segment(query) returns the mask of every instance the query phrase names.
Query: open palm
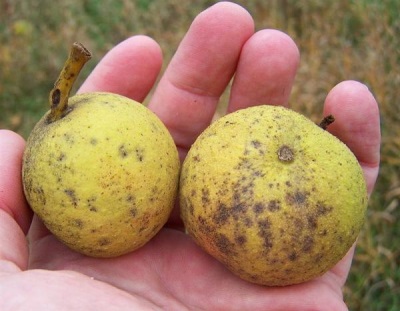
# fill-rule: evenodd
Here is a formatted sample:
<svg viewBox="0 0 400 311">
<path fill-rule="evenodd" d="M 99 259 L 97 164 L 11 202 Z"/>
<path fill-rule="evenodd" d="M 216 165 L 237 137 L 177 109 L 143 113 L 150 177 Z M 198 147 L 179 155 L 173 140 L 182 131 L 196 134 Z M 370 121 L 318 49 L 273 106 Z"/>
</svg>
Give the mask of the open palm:
<svg viewBox="0 0 400 311">
<path fill-rule="evenodd" d="M 183 232 L 178 207 L 174 211 L 166 227 L 144 247 L 132 253 L 114 259 L 94 259 L 73 252 L 53 237 L 30 211 L 24 199 L 21 183 L 21 159 L 25 142 L 21 137 L 11 131 L 0 131 L 0 310 L 28 309 L 65 310 L 148 310 L 346 310 L 342 295 L 342 287 L 346 280 L 353 254 L 353 249 L 330 271 L 318 279 L 302 284 L 279 288 L 263 287 L 242 281 L 204 252 Z M 256 104 L 287 105 L 299 60 L 298 48 L 287 35 L 275 30 L 262 30 L 255 33 L 252 17 L 243 9 L 232 3 L 219 3 L 206 10 L 196 18 L 156 88 L 148 106 L 165 122 L 174 138 L 182 160 L 198 135 L 211 121 L 221 94 L 234 76 L 230 94 L 228 112 Z M 352 149 L 363 167 L 369 193 L 373 188 L 378 172 L 380 135 L 378 106 L 374 98 L 365 86 L 355 81 L 347 81 L 339 84 L 327 95 L 324 110 L 326 114 L 334 114 L 337 121 L 328 129 Z M 82 86 L 79 92 L 107 91 L 121 94 L 142 102 L 156 81 L 162 62 L 160 47 L 148 37 L 136 36 L 125 40 L 108 53 Z M 25 239 L 29 228 L 29 244 Z"/>
</svg>

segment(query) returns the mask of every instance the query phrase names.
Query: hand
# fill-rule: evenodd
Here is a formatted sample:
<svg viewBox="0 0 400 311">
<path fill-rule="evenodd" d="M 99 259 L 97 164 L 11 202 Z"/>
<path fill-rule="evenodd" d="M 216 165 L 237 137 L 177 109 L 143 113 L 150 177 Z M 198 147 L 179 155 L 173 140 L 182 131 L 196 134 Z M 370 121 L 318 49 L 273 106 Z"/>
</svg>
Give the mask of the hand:
<svg viewBox="0 0 400 311">
<path fill-rule="evenodd" d="M 56 240 L 31 213 L 24 199 L 21 183 L 21 159 L 25 141 L 11 131 L 0 131 L 0 310 L 35 309 L 102 310 L 158 310 L 346 310 L 341 289 L 345 282 L 350 268 L 354 247 L 348 253 L 333 269 L 321 277 L 303 284 L 279 288 L 262 287 L 242 281 L 205 253 L 182 231 L 177 209 L 166 227 L 144 247 L 132 253 L 114 259 L 94 259 L 75 253 Z M 210 123 L 220 96 L 234 75 L 228 107 L 228 112 L 260 103 L 286 106 L 299 61 L 298 48 L 287 35 L 275 30 L 264 30 L 254 33 L 253 20 L 245 10 L 232 3 L 218 3 L 202 13 L 196 18 L 160 81 L 148 105 L 165 123 L 175 140 L 182 160 L 198 135 Z M 339 83 L 328 95 L 325 102 L 325 114 L 334 114 L 337 120 L 328 129 L 352 149 L 363 168 L 370 194 L 378 174 L 380 136 L 378 107 L 374 98 L 364 85 L 353 81 Z M 162 58 L 159 46 L 152 40 L 143 36 L 135 36 L 124 41 L 109 52 L 81 87 L 80 92 L 108 91 L 124 95 L 142 102 L 152 87 L 161 68 Z M 29 246 L 25 237 L 29 227 Z"/>
</svg>

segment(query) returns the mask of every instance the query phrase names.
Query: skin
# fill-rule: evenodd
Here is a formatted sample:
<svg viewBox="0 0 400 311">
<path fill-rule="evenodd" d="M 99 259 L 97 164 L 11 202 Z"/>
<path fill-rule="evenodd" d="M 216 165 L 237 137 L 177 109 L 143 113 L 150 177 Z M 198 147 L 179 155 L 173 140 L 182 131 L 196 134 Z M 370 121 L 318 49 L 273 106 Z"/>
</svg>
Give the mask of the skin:
<svg viewBox="0 0 400 311">
<path fill-rule="evenodd" d="M 21 184 L 21 158 L 25 143 L 21 136 L 3 129 L 0 133 L 0 310 L 14 310 L 20 308 L 39 309 L 45 304 L 49 308 L 59 309 L 132 310 L 228 310 L 347 310 L 342 298 L 342 287 L 346 280 L 351 263 L 354 248 L 331 270 L 318 279 L 294 286 L 279 288 L 262 287 L 242 281 L 205 253 L 182 231 L 182 225 L 174 212 L 167 226 L 148 244 L 134 253 L 112 259 L 92 259 L 71 251 L 57 241 L 31 213 L 24 199 Z M 221 93 L 235 72 L 229 105 L 229 112 L 260 102 L 287 105 L 299 61 L 299 53 L 295 44 L 287 35 L 275 30 L 265 29 L 254 33 L 254 24 L 250 15 L 242 8 L 232 3 L 218 3 L 202 13 L 196 18 L 156 88 L 149 106 L 166 124 L 174 138 L 183 159 L 192 143 L 203 129 L 209 124 Z M 334 114 L 338 120 L 328 130 L 346 143 L 355 154 L 363 169 L 369 193 L 373 190 L 378 171 L 380 138 L 378 106 L 372 94 L 362 83 L 345 80 L 330 91 L 324 105 L 324 114 Z M 161 68 L 162 58 L 159 46 L 152 40 L 142 35 L 127 39 L 107 54 L 82 86 L 79 92 L 110 91 L 128 96 L 141 102 L 150 91 Z M 25 237 L 28 232 L 29 247 Z"/>
</svg>

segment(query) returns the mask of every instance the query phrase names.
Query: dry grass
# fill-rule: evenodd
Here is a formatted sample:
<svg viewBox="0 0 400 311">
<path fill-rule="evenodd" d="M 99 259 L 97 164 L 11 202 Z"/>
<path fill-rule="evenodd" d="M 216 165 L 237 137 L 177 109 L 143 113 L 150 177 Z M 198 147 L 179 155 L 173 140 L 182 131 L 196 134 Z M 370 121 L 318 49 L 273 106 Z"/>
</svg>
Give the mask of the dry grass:
<svg viewBox="0 0 400 311">
<path fill-rule="evenodd" d="M 345 299 L 351 310 L 400 310 L 399 228 L 400 172 L 400 104 L 400 74 L 398 69 L 400 62 L 400 21 L 397 17 L 400 5 L 396 0 L 329 1 L 317 0 L 302 1 L 288 0 L 277 0 L 261 1 L 239 1 L 253 14 L 258 29 L 268 27 L 280 29 L 290 34 L 298 44 L 302 55 L 301 64 L 291 99 L 292 106 L 313 118 L 319 119 L 326 94 L 338 82 L 349 79 L 359 80 L 367 84 L 376 97 L 380 105 L 382 125 L 382 155 L 381 170 L 375 193 L 371 198 L 367 222 L 359 240 L 357 251 L 348 282 L 345 288 Z M 104 1 L 88 0 L 78 2 L 70 0 L 59 2 L 48 0 L 11 1 L 2 0 L 0 10 L 0 128 L 11 128 L 26 137 L 34 124 L 47 108 L 46 103 L 47 94 L 63 63 L 70 43 L 77 40 L 85 43 L 94 53 L 94 57 L 83 73 L 82 80 L 108 49 L 128 36 L 139 33 L 150 35 L 161 44 L 167 61 L 171 57 L 195 15 L 215 1 L 141 0 Z"/>
</svg>

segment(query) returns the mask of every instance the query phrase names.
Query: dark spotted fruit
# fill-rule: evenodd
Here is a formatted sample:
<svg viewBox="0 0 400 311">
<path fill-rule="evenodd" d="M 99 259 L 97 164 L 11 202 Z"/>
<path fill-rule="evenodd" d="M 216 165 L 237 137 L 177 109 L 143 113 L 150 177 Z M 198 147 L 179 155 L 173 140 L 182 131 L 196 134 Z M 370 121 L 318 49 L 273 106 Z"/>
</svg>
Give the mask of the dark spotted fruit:
<svg viewBox="0 0 400 311">
<path fill-rule="evenodd" d="M 215 122 L 200 135 L 190 150 L 182 168 L 180 183 L 180 201 L 182 217 L 187 231 L 202 248 L 243 279 L 262 285 L 281 286 L 304 282 L 319 276 L 335 265 L 346 253 L 355 241 L 363 223 L 367 204 L 367 193 L 362 171 L 353 153 L 338 139 L 300 114 L 282 107 L 258 106 L 231 113 Z"/>
<path fill-rule="evenodd" d="M 24 156 L 23 167 L 24 190 L 29 204 L 51 232 L 71 248 L 86 255 L 97 257 L 112 257 L 124 254 L 139 248 L 151 239 L 162 227 L 169 217 L 177 195 L 180 164 L 176 147 L 168 131 L 160 120 L 146 107 L 125 97 L 109 93 L 88 93 L 71 97 L 68 104 L 68 110 L 63 117 L 53 122 L 48 121 L 49 112 L 40 120 L 29 136 Z"/>
</svg>

